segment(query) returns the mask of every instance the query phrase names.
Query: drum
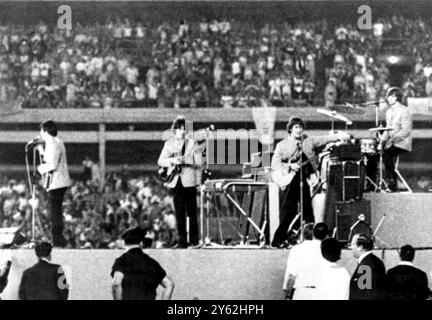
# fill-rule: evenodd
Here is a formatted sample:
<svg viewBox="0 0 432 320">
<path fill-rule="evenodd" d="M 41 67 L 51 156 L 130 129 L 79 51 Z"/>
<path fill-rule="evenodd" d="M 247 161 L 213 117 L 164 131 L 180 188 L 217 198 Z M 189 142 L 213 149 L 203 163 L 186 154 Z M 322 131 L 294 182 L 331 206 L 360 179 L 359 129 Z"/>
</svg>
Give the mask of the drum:
<svg viewBox="0 0 432 320">
<path fill-rule="evenodd" d="M 361 153 L 367 155 L 371 155 L 376 154 L 378 150 L 377 146 L 378 146 L 377 140 L 375 139 L 360 139 L 361 151 Z"/>
</svg>

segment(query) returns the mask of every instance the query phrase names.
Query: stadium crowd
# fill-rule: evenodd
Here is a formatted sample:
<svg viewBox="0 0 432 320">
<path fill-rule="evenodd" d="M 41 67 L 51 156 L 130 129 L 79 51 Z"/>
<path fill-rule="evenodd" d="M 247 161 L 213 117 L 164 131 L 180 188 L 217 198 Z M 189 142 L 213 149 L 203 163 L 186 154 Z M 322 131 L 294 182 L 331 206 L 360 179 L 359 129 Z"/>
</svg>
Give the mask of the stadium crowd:
<svg viewBox="0 0 432 320">
<path fill-rule="evenodd" d="M 126 229 L 139 226 L 145 233 L 145 246 L 154 248 L 170 247 L 176 245 L 176 222 L 173 210 L 172 198 L 158 180 L 150 176 L 140 176 L 136 178 L 130 178 L 124 173 L 115 173 L 108 175 L 104 192 L 99 192 L 95 179 L 88 178 L 76 180 L 68 191 L 63 202 L 64 230 L 68 248 L 80 248 L 84 249 L 99 248 L 121 248 L 125 245 L 121 239 L 121 235 Z M 32 239 L 31 228 L 32 217 L 31 196 L 27 182 L 3 177 L 0 189 L 0 215 L 1 227 L 20 227 L 20 231 L 27 240 Z M 39 185 L 36 186 L 37 198 L 36 240 L 47 240 L 50 233 L 50 220 L 48 216 L 46 194 Z"/>
<path fill-rule="evenodd" d="M 33 27 L 9 24 L 0 26 L 0 101 L 20 100 L 26 108 L 73 108 L 158 107 L 244 107 L 266 103 L 285 106 L 301 103 L 318 104 L 351 101 L 375 101 L 389 85 L 389 71 L 384 62 L 376 57 L 385 50 L 388 39 L 397 39 L 399 46 L 393 46 L 392 52 L 415 57 L 415 72 L 407 74 L 403 85 L 405 96 L 428 96 L 432 94 L 431 23 L 420 18 L 414 19 L 394 16 L 374 20 L 373 30 L 361 30 L 350 24 L 330 25 L 326 20 L 293 24 L 278 24 L 231 21 L 226 19 L 154 23 L 109 18 L 102 24 L 82 25 L 78 23 L 70 30 L 62 30 L 42 23 Z"/>
</svg>

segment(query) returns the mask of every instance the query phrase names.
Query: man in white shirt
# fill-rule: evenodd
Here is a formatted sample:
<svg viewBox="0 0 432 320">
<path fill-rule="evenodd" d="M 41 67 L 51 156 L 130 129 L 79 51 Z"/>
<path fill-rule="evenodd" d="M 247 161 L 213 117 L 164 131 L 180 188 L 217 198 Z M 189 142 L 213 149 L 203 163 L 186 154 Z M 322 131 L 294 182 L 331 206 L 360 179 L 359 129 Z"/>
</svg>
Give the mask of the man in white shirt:
<svg viewBox="0 0 432 320">
<path fill-rule="evenodd" d="M 349 289 L 350 277 L 348 272 L 344 267 L 337 264 L 341 257 L 341 245 L 336 238 L 326 238 L 321 243 L 321 252 L 324 260 L 320 276 L 320 280 L 317 288 L 319 300 L 348 300 L 349 294 Z"/>
<path fill-rule="evenodd" d="M 58 138 L 57 133 L 57 126 L 52 120 L 42 122 L 40 134 L 41 138 L 44 142 L 44 147 L 38 144 L 38 150 L 43 157 L 43 163 L 37 167 L 39 172 L 43 177 L 44 185 L 48 193 L 49 205 L 49 210 L 52 224 L 51 228 L 52 232 L 53 243 L 55 247 L 66 247 L 66 240 L 63 235 L 64 221 L 63 223 L 62 206 L 63 200 L 66 190 L 71 184 L 67 163 L 65 147 L 63 141 Z"/>
<path fill-rule="evenodd" d="M 283 290 L 285 290 L 287 299 L 300 300 L 314 300 L 319 298 L 317 289 L 320 278 L 321 270 L 324 260 L 321 253 L 321 242 L 328 234 L 328 226 L 324 223 L 317 223 L 314 228 L 313 222 L 305 225 L 304 230 L 304 242 L 292 248 L 288 257 L 283 286 Z"/>
</svg>

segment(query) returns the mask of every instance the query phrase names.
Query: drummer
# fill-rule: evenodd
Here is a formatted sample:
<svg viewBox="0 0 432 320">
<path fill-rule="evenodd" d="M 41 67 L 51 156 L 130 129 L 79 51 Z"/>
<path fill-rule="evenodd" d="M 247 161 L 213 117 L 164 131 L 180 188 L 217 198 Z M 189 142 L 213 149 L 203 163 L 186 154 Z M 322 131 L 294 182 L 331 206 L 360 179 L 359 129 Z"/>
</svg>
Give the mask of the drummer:
<svg viewBox="0 0 432 320">
<path fill-rule="evenodd" d="M 385 98 L 380 104 L 380 110 L 386 110 L 386 127 L 393 129 L 378 135 L 382 142 L 383 148 L 383 162 L 385 167 L 386 177 L 390 191 L 395 192 L 397 189 L 397 176 L 395 170 L 395 161 L 398 155 L 404 152 L 410 152 L 412 149 L 412 138 L 411 134 L 412 130 L 412 117 L 407 106 L 402 104 L 403 93 L 398 87 L 390 87 L 387 92 Z M 380 183 L 377 179 L 377 166 L 379 159 L 379 155 L 374 155 L 368 159 L 367 166 L 367 175 L 372 181 Z"/>
</svg>

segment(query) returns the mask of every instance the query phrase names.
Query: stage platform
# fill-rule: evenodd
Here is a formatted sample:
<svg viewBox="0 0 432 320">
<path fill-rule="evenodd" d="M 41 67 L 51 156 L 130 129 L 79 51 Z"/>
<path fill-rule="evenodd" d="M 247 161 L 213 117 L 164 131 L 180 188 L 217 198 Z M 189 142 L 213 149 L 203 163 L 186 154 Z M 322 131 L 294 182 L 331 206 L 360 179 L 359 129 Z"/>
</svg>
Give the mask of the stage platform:
<svg viewBox="0 0 432 320">
<path fill-rule="evenodd" d="M 272 249 L 251 250 L 245 249 L 156 249 L 144 251 L 160 263 L 176 284 L 173 299 L 183 300 L 187 299 L 214 300 L 226 299 L 230 300 L 247 299 L 279 300 L 283 299 L 282 284 L 286 262 L 290 250 Z M 71 279 L 70 300 L 111 300 L 111 267 L 115 259 L 124 252 L 120 250 L 53 250 L 53 262 L 64 265 Z M 9 283 L 2 295 L 3 300 L 18 299 L 18 288 L 23 270 L 36 262 L 34 251 L 29 249 L 13 250 L 12 257 L 12 267 L 9 279 Z M 432 269 L 432 250 L 419 250 L 416 255 L 415 264 L 421 268 L 429 274 Z M 397 250 L 376 250 L 375 254 L 384 260 L 387 269 L 398 263 Z M 344 250 L 341 263 L 352 273 L 356 265 L 356 261 L 349 250 Z"/>
<path fill-rule="evenodd" d="M 386 248 L 398 248 L 406 244 L 410 244 L 415 247 L 419 247 L 432 248 L 432 236 L 430 229 L 432 226 L 432 193 L 366 193 L 363 198 L 371 201 L 371 220 L 372 228 L 374 232 L 383 215 L 386 215 L 376 235 L 378 238 L 377 245 Z"/>
<path fill-rule="evenodd" d="M 221 249 L 154 249 L 145 251 L 163 266 L 176 285 L 173 299 L 283 299 L 282 284 L 286 261 L 290 250 L 246 248 L 242 249 L 232 247 Z M 387 269 L 399 263 L 397 249 L 404 244 L 410 244 L 417 248 L 415 264 L 431 275 L 432 267 L 432 235 L 430 231 L 432 224 L 432 193 L 366 193 L 363 198 L 371 201 L 372 219 L 372 229 L 375 230 L 382 217 L 386 217 L 378 230 L 375 254 L 384 260 Z M 55 250 L 53 252 L 53 262 L 66 266 L 71 282 L 70 299 L 98 300 L 111 299 L 111 267 L 115 259 L 122 254 L 121 250 Z M 36 262 L 34 251 L 29 249 L 12 250 L 13 262 L 10 277 L 10 282 L 2 295 L 2 299 L 16 299 L 22 272 Z M 351 273 L 357 263 L 349 250 L 344 250 L 341 262 Z"/>
</svg>

